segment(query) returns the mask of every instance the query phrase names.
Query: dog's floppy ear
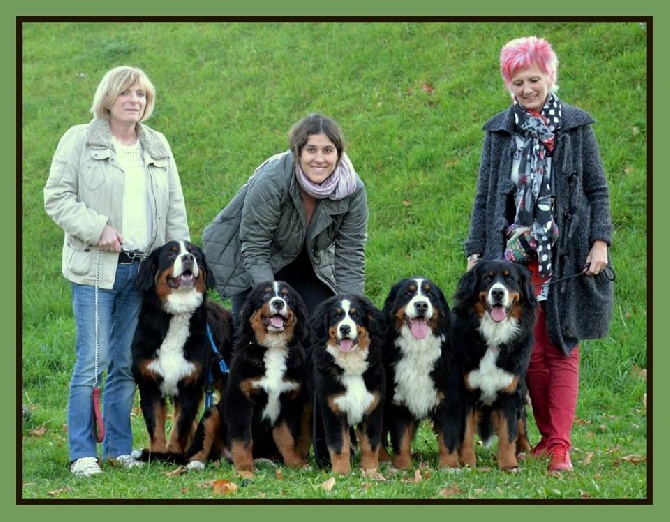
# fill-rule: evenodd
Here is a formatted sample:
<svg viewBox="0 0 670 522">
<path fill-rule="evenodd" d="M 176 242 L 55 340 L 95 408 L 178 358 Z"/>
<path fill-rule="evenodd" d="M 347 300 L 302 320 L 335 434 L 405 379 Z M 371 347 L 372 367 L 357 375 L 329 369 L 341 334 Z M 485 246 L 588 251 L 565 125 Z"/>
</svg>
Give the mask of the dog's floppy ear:
<svg viewBox="0 0 670 522">
<path fill-rule="evenodd" d="M 141 262 L 136 281 L 136 286 L 140 291 L 144 292 L 153 288 L 155 276 L 158 268 L 158 256 L 159 258 L 161 248 L 159 247 L 154 249 L 148 257 Z"/>
<path fill-rule="evenodd" d="M 450 309 L 449 306 L 447 299 L 444 293 L 441 288 L 434 283 L 433 282 L 433 286 L 438 297 L 440 304 L 446 315 L 448 317 Z"/>
<path fill-rule="evenodd" d="M 454 295 L 455 306 L 458 307 L 463 306 L 467 306 L 467 303 L 476 292 L 477 281 L 479 276 L 478 274 L 481 269 L 480 266 L 481 261 L 480 261 L 462 275 L 458 283 L 456 291 Z"/>
<path fill-rule="evenodd" d="M 400 281 L 394 284 L 391 288 L 384 302 L 383 306 L 382 311 L 384 315 L 389 316 L 392 312 L 394 304 L 398 294 L 401 283 Z"/>
<path fill-rule="evenodd" d="M 328 311 L 334 298 L 330 298 L 319 304 L 312 313 L 309 323 L 309 327 L 310 335 L 313 341 L 321 345 L 325 344 L 328 338 L 329 322 L 329 315 Z"/>
<path fill-rule="evenodd" d="M 290 290 L 289 293 L 290 301 L 289 306 L 293 311 L 295 318 L 294 334 L 298 340 L 302 341 L 306 338 L 307 334 L 306 320 L 307 314 L 306 306 L 302 297 L 290 284 L 285 283 Z"/>
<path fill-rule="evenodd" d="M 526 267 L 522 265 L 517 265 L 519 270 L 520 278 L 520 284 L 524 298 L 531 306 L 536 307 L 538 304 L 535 289 L 532 284 L 532 276 L 530 270 Z"/>
<path fill-rule="evenodd" d="M 368 319 L 368 329 L 372 338 L 376 342 L 381 342 L 386 334 L 387 326 L 386 315 L 381 311 L 366 297 L 361 297 L 362 302 L 364 303 L 366 315 Z"/>
<path fill-rule="evenodd" d="M 201 268 L 205 271 L 205 283 L 207 291 L 215 287 L 216 281 L 214 276 L 212 272 L 209 268 L 203 253 L 200 259 Z"/>
</svg>

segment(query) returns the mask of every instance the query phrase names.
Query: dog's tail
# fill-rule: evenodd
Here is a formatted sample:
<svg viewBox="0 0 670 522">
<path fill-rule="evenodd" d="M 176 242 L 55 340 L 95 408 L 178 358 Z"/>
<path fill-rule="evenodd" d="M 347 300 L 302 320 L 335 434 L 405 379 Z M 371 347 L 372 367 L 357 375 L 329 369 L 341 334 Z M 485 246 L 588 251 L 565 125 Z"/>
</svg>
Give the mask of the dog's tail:
<svg viewBox="0 0 670 522">
<path fill-rule="evenodd" d="M 492 416 L 492 412 L 491 408 L 487 407 L 483 407 L 479 419 L 478 429 L 478 433 L 481 439 L 483 444 L 488 447 L 492 444 L 495 436 L 495 429 L 493 425 Z"/>
</svg>

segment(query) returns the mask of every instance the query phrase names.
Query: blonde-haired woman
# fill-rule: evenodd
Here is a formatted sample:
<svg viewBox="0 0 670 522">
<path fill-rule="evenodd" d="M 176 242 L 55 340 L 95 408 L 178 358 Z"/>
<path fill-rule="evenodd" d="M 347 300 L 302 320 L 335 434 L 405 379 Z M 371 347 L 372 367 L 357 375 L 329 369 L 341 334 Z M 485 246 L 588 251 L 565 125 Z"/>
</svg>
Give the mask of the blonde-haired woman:
<svg viewBox="0 0 670 522">
<path fill-rule="evenodd" d="M 142 299 L 134 284 L 141 259 L 154 248 L 170 240 L 190 239 L 187 218 L 180 180 L 173 155 L 165 136 L 142 123 L 152 115 L 155 99 L 155 89 L 145 72 L 136 67 L 120 66 L 107 71 L 98 86 L 91 109 L 94 119 L 88 123 L 76 125 L 65 132 L 56 149 L 44 191 L 45 211 L 64 232 L 61 273 L 70 281 L 76 332 L 76 360 L 70 384 L 67 415 L 70 470 L 76 476 L 89 476 L 102 472 L 97 450 L 97 435 L 105 434 L 102 443 L 102 461 L 128 466 L 139 465 L 132 457 L 132 435 L 130 417 L 136 385 L 131 374 L 131 345 Z M 105 372 L 101 423 L 94 407 L 94 390 L 101 381 Z"/>
</svg>

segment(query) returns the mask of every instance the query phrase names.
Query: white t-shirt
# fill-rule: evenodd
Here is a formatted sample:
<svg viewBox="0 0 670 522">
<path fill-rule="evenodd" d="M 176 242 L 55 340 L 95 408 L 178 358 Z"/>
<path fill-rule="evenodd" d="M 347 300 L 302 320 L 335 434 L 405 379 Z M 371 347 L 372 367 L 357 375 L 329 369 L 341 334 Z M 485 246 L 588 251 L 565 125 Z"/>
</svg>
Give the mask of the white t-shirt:
<svg viewBox="0 0 670 522">
<path fill-rule="evenodd" d="M 139 250 L 144 252 L 149 244 L 151 220 L 151 207 L 149 200 L 147 185 L 147 179 L 148 175 L 143 163 L 141 146 L 139 140 L 134 145 L 128 146 L 123 145 L 118 140 L 112 139 L 117 152 L 117 158 L 125 174 L 123 201 L 123 216 L 121 233 L 125 241 L 122 246 L 124 250 Z"/>
</svg>

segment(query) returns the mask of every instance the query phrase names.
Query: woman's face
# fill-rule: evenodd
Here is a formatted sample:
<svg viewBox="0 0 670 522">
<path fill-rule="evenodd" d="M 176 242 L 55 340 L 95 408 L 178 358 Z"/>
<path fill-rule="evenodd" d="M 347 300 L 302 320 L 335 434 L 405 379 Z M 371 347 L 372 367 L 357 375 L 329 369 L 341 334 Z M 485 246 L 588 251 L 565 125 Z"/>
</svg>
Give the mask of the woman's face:
<svg viewBox="0 0 670 522">
<path fill-rule="evenodd" d="M 512 92 L 517 100 L 524 108 L 540 113 L 548 96 L 550 84 L 549 76 L 543 72 L 537 65 L 532 65 L 531 67 L 517 71 L 511 78 L 511 86 Z"/>
<path fill-rule="evenodd" d="M 146 105 L 146 91 L 137 83 L 136 83 L 120 93 L 117 98 L 110 107 L 110 115 L 112 120 L 121 123 L 131 123 L 135 124 L 141 120 L 144 114 Z"/>
<path fill-rule="evenodd" d="M 302 149 L 299 160 L 302 169 L 309 180 L 316 184 L 320 184 L 332 174 L 336 166 L 338 159 L 338 152 L 334 143 L 324 134 L 314 134 L 309 136 L 307 142 Z"/>
</svg>

